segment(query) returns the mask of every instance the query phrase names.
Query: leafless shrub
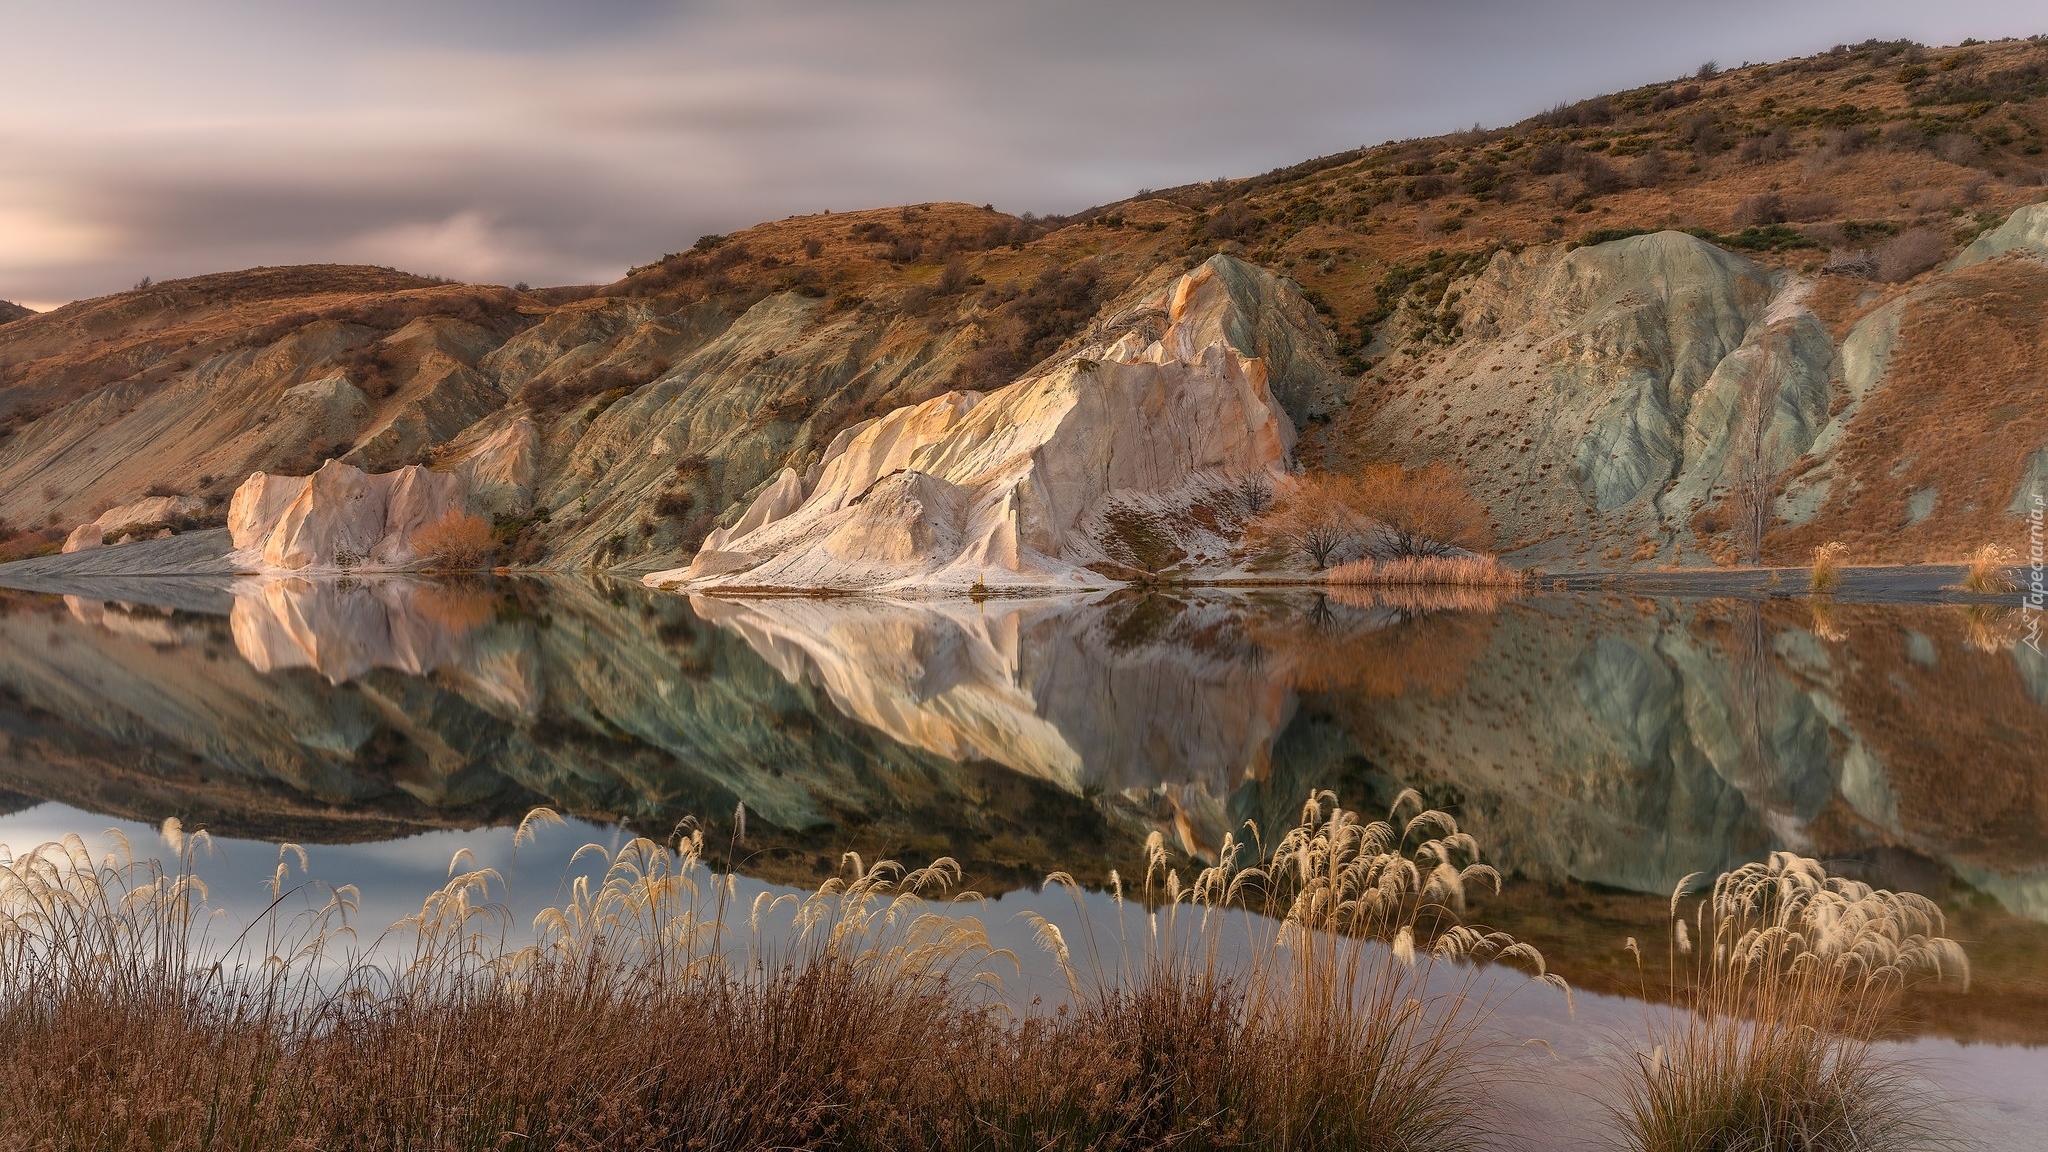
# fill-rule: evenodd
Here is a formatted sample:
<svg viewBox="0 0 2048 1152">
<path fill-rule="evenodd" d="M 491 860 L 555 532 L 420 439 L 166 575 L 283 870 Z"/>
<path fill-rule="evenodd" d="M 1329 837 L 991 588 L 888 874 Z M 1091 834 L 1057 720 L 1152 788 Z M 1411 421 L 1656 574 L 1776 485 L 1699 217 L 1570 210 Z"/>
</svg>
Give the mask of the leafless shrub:
<svg viewBox="0 0 2048 1152">
<path fill-rule="evenodd" d="M 1909 121 L 1899 121 L 1887 125 L 1880 133 L 1880 142 L 1885 149 L 1896 152 L 1915 151 L 1923 150 L 1929 146 L 1929 138 L 1918 126 Z"/>
<path fill-rule="evenodd" d="M 1940 136 L 1934 143 L 1934 151 L 1943 159 L 1958 165 L 1969 165 L 1975 163 L 1981 154 L 1981 148 L 1973 136 L 1963 133 L 1950 133 Z"/>
<path fill-rule="evenodd" d="M 1629 162 L 1628 181 L 1638 187 L 1654 187 L 1665 179 L 1669 169 L 1669 164 L 1665 153 L 1661 148 L 1653 146 Z"/>
<path fill-rule="evenodd" d="M 1791 221 L 1804 222 L 1825 219 L 1835 215 L 1839 207 L 1839 201 L 1831 194 L 1818 192 L 1794 195 L 1784 199 L 1784 210 L 1786 218 Z"/>
<path fill-rule="evenodd" d="M 1864 278 L 1876 278 L 1878 269 L 1876 259 L 1868 249 L 1856 250 L 1838 248 L 1831 251 L 1822 268 L 1823 275 L 1837 275 Z"/>
<path fill-rule="evenodd" d="M 1712 114 L 1703 113 L 1689 118 L 1679 126 L 1678 138 L 1690 145 L 1697 155 L 1706 156 L 1722 150 L 1727 145 L 1725 136 Z"/>
<path fill-rule="evenodd" d="M 1852 125 L 1846 128 L 1827 131 L 1822 136 L 1822 152 L 1829 158 L 1846 157 L 1864 149 L 1875 139 L 1874 133 L 1864 125 Z"/>
<path fill-rule="evenodd" d="M 1873 254 L 1876 261 L 1878 279 L 1890 282 L 1905 281 L 1938 264 L 1946 253 L 1942 237 L 1931 228 L 1911 229 L 1877 246 Z"/>
<path fill-rule="evenodd" d="M 1944 212 L 1955 206 L 1956 202 L 1955 196 L 1950 191 L 1943 189 L 1926 189 L 1916 194 L 1912 201 L 1912 210 L 1921 214 L 1931 214 Z"/>
<path fill-rule="evenodd" d="M 1782 197 L 1773 191 L 1746 196 L 1737 206 L 1732 215 L 1734 222 L 1740 226 L 1754 226 L 1785 222 L 1788 218 L 1787 207 Z"/>
<path fill-rule="evenodd" d="M 1784 127 L 1777 127 L 1768 132 L 1745 138 L 1738 151 L 1738 157 L 1746 163 L 1769 163 L 1783 159 L 1791 153 L 1790 134 Z"/>
<path fill-rule="evenodd" d="M 495 542 L 489 521 L 452 509 L 439 519 L 419 530 L 414 537 L 415 552 L 431 567 L 445 571 L 468 571 L 487 567 L 495 552 Z"/>
<path fill-rule="evenodd" d="M 1273 488 L 1271 480 L 1264 471 L 1253 471 L 1233 482 L 1232 490 L 1237 506 L 1243 517 L 1248 519 L 1257 517 L 1271 507 L 1273 500 Z"/>
</svg>

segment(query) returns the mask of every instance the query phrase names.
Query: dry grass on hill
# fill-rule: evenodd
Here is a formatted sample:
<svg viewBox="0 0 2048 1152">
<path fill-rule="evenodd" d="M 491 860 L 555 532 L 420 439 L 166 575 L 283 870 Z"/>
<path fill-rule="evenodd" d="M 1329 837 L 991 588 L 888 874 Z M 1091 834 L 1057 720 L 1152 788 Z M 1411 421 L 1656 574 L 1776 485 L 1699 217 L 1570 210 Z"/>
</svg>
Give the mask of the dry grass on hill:
<svg viewBox="0 0 2048 1152">
<path fill-rule="evenodd" d="M 1911 305 L 1903 318 L 1886 384 L 1869 397 L 1851 421 L 1836 463 L 1832 512 L 1825 523 L 1775 529 L 1766 539 L 1767 558 L 1796 564 L 1825 539 L 1840 538 L 1855 562 L 1905 562 L 1937 557 L 1958 563 L 1987 543 L 2020 547 L 2024 521 L 2007 513 L 2032 453 L 2048 442 L 2048 405 L 2042 404 L 2044 364 L 2048 364 L 2048 270 L 2027 261 L 2005 260 L 1970 268 L 1952 278 L 1935 295 Z M 1918 523 L 1909 523 L 1909 502 L 1923 489 L 1934 489 L 1935 511 Z"/>
</svg>

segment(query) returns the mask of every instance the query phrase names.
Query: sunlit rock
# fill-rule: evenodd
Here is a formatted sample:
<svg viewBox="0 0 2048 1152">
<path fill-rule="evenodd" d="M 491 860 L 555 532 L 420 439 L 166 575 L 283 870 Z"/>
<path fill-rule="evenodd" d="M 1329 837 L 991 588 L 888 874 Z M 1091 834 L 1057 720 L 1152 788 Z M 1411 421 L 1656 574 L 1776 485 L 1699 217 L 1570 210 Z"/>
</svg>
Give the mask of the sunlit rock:
<svg viewBox="0 0 2048 1152">
<path fill-rule="evenodd" d="M 650 575 L 650 584 L 865 589 L 1015 585 L 1100 586 L 1106 581 L 1084 566 L 1105 560 L 1101 518 L 1112 499 L 1169 497 L 1223 477 L 1286 473 L 1294 440 L 1294 426 L 1272 393 L 1267 363 L 1231 343 L 1233 333 L 1251 327 L 1231 287 L 1271 278 L 1220 257 L 1187 274 L 1149 304 L 1166 318 L 1165 330 L 1149 341 L 1128 334 L 1094 356 L 1077 354 L 1048 371 L 991 393 L 950 392 L 840 432 L 808 475 L 785 469 L 729 528 L 712 533 L 691 567 Z M 1294 333 L 1305 347 L 1313 333 Z"/>
<path fill-rule="evenodd" d="M 205 509 L 204 501 L 192 497 L 168 495 L 142 499 L 107 511 L 92 522 L 81 525 L 69 534 L 61 550 L 69 553 L 127 539 L 155 536 Z"/>
<path fill-rule="evenodd" d="M 332 459 L 310 477 L 293 477 L 254 473 L 236 492 L 229 509 L 229 525 L 238 563 L 255 570 L 291 571 L 392 570 L 416 566 L 425 560 L 416 538 L 421 530 L 449 515 L 464 513 L 468 499 L 462 477 L 414 466 L 374 475 Z"/>
</svg>

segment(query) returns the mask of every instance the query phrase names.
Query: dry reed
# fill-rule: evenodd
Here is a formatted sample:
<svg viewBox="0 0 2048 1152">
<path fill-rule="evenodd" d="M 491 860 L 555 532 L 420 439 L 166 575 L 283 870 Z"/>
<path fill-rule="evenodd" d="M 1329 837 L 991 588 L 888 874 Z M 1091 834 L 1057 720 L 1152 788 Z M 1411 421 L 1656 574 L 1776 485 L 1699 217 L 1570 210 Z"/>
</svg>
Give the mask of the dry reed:
<svg viewBox="0 0 2048 1152">
<path fill-rule="evenodd" d="M 1828 594 L 1838 589 L 1841 583 L 1841 564 L 1848 550 L 1846 545 L 1839 542 L 1830 542 L 1816 547 L 1810 577 L 1810 590 L 1816 594 Z"/>
<path fill-rule="evenodd" d="M 1994 544 L 1986 544 L 1979 548 L 1968 561 L 1962 587 L 1968 591 L 1980 594 L 2002 594 L 2018 591 L 2018 584 L 2013 580 L 2009 570 L 2015 561 L 2010 549 Z"/>
<path fill-rule="evenodd" d="M 291 916 L 307 888 L 292 883 L 293 848 L 281 852 L 271 908 L 243 938 L 216 940 L 195 865 L 202 840 L 167 824 L 173 867 L 119 852 L 95 860 L 76 836 L 0 864 L 0 1041 L 27 1058 L 0 1085 L 0 1148 L 212 1149 L 801 1148 L 1447 1148 L 1475 1139 L 1485 1099 L 1478 1031 L 1493 993 L 1473 994 L 1477 960 L 1515 961 L 1551 984 L 1534 949 L 1459 922 L 1465 888 L 1499 881 L 1447 815 L 1363 823 L 1322 796 L 1259 868 L 1237 868 L 1238 843 L 1185 884 L 1155 839 L 1135 935 L 1120 917 L 1115 952 L 1079 964 L 1050 922 L 1039 929 L 1069 978 L 1074 998 L 1055 1010 L 1010 1011 L 986 982 L 1001 962 L 975 917 L 937 908 L 960 878 L 949 860 L 915 871 L 858 861 L 810 894 L 735 906 L 733 876 L 707 867 L 700 833 L 597 853 L 604 868 L 534 920 L 531 943 L 514 947 L 501 876 L 455 863 L 449 883 L 366 952 L 353 944 L 354 892 L 321 892 Z M 1227 944 L 1241 916 L 1252 940 L 1240 956 Z M 515 847 L 552 814 L 538 810 L 515 834 Z"/>
<path fill-rule="evenodd" d="M 1487 555 L 1401 557 L 1380 562 L 1369 558 L 1332 566 L 1323 575 L 1324 582 L 1333 585 L 1432 586 L 1518 589 L 1526 582 L 1525 574 Z"/>
<path fill-rule="evenodd" d="M 1680 990 L 1676 1007 L 1653 1020 L 1650 1050 L 1631 1067 L 1618 1117 L 1630 1146 L 1650 1152 L 1885 1149 L 1917 1146 L 1939 1135 L 1930 1096 L 1908 1071 L 1881 1058 L 1871 1046 L 1890 1022 L 1902 991 L 1919 981 L 1969 978 L 1961 947 L 1945 936 L 1942 912 L 1923 896 L 1879 890 L 1829 874 L 1814 860 L 1780 852 L 1721 876 L 1687 918 L 1683 906 L 1694 875 L 1673 892 L 1667 958 L 1671 984 Z"/>
</svg>

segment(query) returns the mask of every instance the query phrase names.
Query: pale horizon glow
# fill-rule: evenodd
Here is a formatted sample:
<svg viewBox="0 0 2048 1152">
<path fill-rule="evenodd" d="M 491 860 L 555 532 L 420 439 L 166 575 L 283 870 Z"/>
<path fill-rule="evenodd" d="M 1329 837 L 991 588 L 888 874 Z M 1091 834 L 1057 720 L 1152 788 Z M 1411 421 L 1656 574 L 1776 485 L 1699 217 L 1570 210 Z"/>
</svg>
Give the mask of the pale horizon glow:
<svg viewBox="0 0 2048 1152">
<path fill-rule="evenodd" d="M 1516 121 L 1553 104 L 1683 75 L 1710 57 L 1727 66 L 1822 51 L 1834 43 L 1906 36 L 1933 44 L 2048 32 L 2036 5 L 1965 0 L 1933 10 L 1896 0 L 1700 5 L 1612 0 L 1448 3 L 1156 0 L 999 6 L 944 0 L 606 0 L 570 7 L 525 0 L 444 0 L 430 7 L 369 0 L 339 16 L 244 0 L 209 0 L 173 7 L 121 0 L 85 7 L 1 2 L 10 36 L 0 40 L 0 297 L 41 309 L 136 283 L 267 264 L 358 261 L 483 282 L 601 283 L 696 238 L 794 214 L 942 200 L 1063 214 L 1157 187 L 1253 173 L 1378 141 Z"/>
</svg>

